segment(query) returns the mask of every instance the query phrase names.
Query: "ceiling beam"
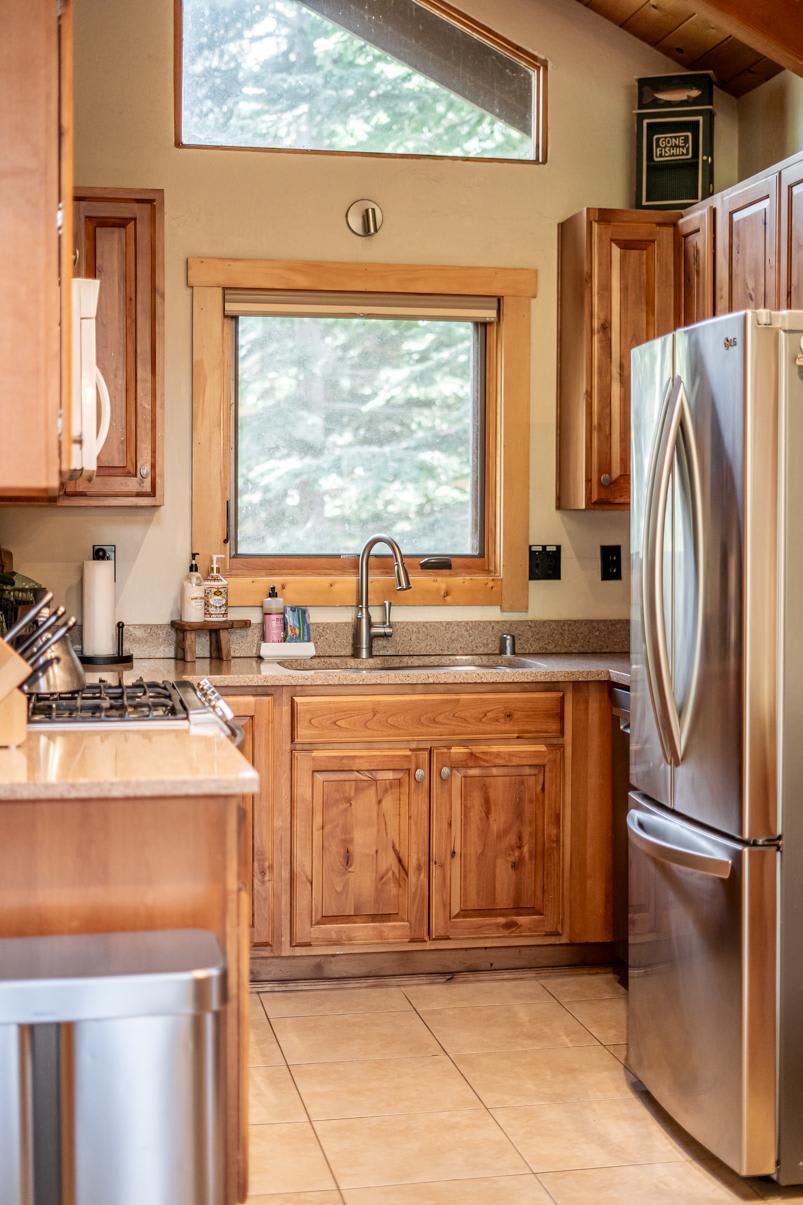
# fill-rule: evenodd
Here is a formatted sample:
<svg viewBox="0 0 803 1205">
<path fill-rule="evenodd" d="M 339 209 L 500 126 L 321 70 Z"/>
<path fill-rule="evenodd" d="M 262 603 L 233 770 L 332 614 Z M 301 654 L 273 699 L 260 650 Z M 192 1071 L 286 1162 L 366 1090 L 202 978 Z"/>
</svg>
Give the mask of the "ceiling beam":
<svg viewBox="0 0 803 1205">
<path fill-rule="evenodd" d="M 694 9 L 746 44 L 803 77 L 803 0 L 694 0 Z"/>
</svg>

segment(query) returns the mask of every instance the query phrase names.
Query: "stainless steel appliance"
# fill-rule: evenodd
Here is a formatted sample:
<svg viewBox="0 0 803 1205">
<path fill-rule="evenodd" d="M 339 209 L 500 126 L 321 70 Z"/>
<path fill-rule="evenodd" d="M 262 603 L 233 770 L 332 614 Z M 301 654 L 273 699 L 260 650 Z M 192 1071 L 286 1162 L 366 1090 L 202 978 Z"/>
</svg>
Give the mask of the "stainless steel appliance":
<svg viewBox="0 0 803 1205">
<path fill-rule="evenodd" d="M 196 685 L 188 681 L 145 681 L 141 678 L 133 682 L 119 685 L 103 681 L 91 683 L 76 691 L 32 694 L 28 704 L 28 723 L 31 730 L 63 731 L 130 728 L 189 729 L 195 731 L 221 731 L 240 746 L 244 735 L 231 709 L 208 679 L 203 679 Z"/>
<path fill-rule="evenodd" d="M 629 1066 L 662 1105 L 695 1137 L 740 1174 L 773 1174 L 783 1183 L 803 1183 L 803 729 L 803 312 L 752 311 L 715 318 L 642 346 L 632 353 L 632 506 L 631 759 L 629 905 Z"/>
</svg>

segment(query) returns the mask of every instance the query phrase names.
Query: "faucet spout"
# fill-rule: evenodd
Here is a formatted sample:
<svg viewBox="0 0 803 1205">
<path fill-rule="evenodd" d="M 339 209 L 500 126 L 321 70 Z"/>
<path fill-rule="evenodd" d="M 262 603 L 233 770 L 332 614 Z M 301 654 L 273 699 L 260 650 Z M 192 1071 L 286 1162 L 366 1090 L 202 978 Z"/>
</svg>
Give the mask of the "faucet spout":
<svg viewBox="0 0 803 1205">
<path fill-rule="evenodd" d="M 403 554 L 397 542 L 389 535 L 378 533 L 368 538 L 361 551 L 359 559 L 357 623 L 355 643 L 355 655 L 364 659 L 372 657 L 372 639 L 376 637 L 391 637 L 393 628 L 390 623 L 390 602 L 385 602 L 385 624 L 374 625 L 371 620 L 368 601 L 369 573 L 369 558 L 376 544 L 386 544 L 394 557 L 394 573 L 396 589 L 400 591 L 410 589 L 411 585 Z"/>
</svg>

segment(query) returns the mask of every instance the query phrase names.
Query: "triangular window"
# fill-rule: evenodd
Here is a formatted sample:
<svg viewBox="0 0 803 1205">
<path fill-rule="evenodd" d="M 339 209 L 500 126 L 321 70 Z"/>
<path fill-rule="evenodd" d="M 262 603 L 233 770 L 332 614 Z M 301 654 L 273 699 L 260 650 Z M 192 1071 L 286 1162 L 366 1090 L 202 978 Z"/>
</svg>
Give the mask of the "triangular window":
<svg viewBox="0 0 803 1205">
<path fill-rule="evenodd" d="M 437 0 L 177 0 L 181 22 L 180 130 L 176 131 L 180 145 L 536 161 L 545 160 L 542 101 L 546 69 L 541 61 Z"/>
</svg>

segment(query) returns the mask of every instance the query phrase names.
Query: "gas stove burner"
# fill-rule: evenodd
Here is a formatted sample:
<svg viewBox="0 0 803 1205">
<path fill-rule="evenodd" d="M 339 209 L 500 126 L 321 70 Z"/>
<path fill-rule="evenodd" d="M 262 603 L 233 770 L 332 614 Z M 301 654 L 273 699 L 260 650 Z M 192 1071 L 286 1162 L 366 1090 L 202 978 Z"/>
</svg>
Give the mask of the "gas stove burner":
<svg viewBox="0 0 803 1205">
<path fill-rule="evenodd" d="M 103 680 L 88 685 L 75 692 L 34 694 L 29 697 L 29 723 L 33 725 L 58 723 L 66 725 L 92 723 L 105 724 L 122 724 L 134 722 L 162 723 L 172 721 L 186 723 L 187 709 L 175 685 L 170 682 L 147 682 L 141 678 L 131 683 L 116 685 Z"/>
</svg>

